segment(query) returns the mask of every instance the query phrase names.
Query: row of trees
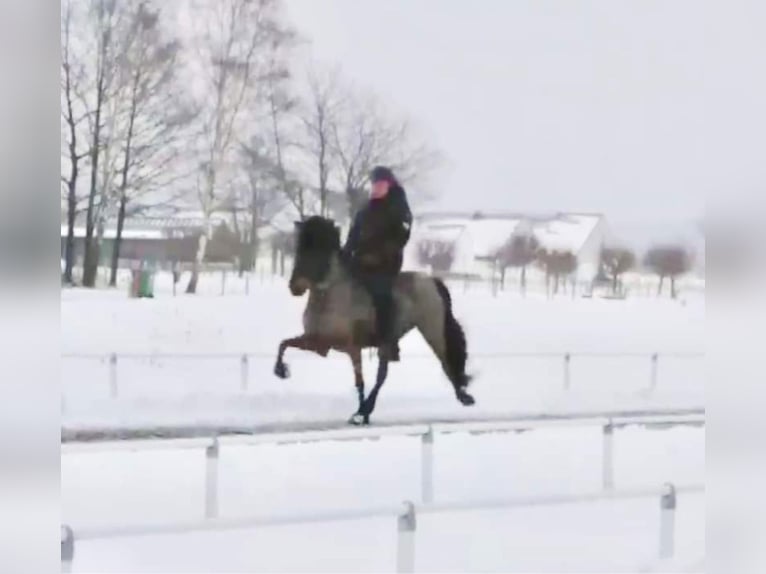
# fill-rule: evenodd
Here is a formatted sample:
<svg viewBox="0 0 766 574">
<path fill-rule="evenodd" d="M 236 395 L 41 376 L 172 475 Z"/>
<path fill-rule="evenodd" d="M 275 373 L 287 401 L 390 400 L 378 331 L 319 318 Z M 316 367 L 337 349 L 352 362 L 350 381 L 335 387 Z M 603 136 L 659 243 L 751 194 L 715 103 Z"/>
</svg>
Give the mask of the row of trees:
<svg viewBox="0 0 766 574">
<path fill-rule="evenodd" d="M 520 269 L 520 289 L 526 290 L 526 270 L 531 265 L 535 265 L 545 271 L 547 283 L 552 283 L 553 292 L 557 293 L 561 284 L 577 270 L 578 262 L 576 255 L 569 250 L 545 249 L 533 234 L 519 234 L 510 238 L 488 261 L 500 274 L 500 284 L 504 286 L 506 271 L 510 268 Z M 692 264 L 691 254 L 683 246 L 675 245 L 651 247 L 643 257 L 643 266 L 657 275 L 659 279 L 657 295 L 662 293 L 665 279 L 669 280 L 671 297 L 676 298 L 676 278 L 690 271 Z M 622 284 L 622 276 L 638 267 L 638 258 L 633 250 L 623 247 L 602 247 L 600 254 L 599 269 L 593 283 L 609 283 L 613 294 L 617 294 Z M 422 240 L 417 246 L 418 262 L 424 266 L 430 266 L 435 272 L 446 273 L 452 268 L 455 258 L 455 242 L 432 240 Z"/>
<path fill-rule="evenodd" d="M 302 42 L 285 17 L 281 0 L 188 0 L 166 3 L 155 0 L 63 0 L 61 18 L 62 197 L 68 228 L 65 252 L 65 280 L 71 282 L 74 263 L 74 228 L 78 217 L 85 217 L 83 285 L 94 286 L 106 219 L 116 218 L 116 237 L 111 264 L 111 283 L 115 282 L 124 221 L 156 206 L 194 207 L 204 223 L 198 241 L 195 262 L 199 265 L 205 258 L 216 212 L 230 213 L 235 233 L 245 247 L 241 261 L 246 265 L 254 265 L 260 229 L 289 206 L 300 219 L 315 213 L 342 217 L 358 207 L 371 167 L 379 162 L 391 165 L 406 183 L 426 174 L 439 163 L 439 154 L 420 138 L 408 120 L 388 110 L 381 100 L 349 85 L 338 72 L 315 66 L 303 73 L 293 62 Z M 195 292 L 197 279 L 196 267 L 186 291 Z"/>
</svg>

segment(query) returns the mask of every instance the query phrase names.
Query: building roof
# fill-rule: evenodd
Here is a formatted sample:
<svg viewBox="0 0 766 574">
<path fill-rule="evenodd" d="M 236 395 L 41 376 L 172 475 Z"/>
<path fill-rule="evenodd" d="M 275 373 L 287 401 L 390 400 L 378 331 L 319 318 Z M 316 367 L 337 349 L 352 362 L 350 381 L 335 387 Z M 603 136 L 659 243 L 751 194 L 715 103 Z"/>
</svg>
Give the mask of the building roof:
<svg viewBox="0 0 766 574">
<path fill-rule="evenodd" d="M 568 251 L 577 254 L 584 245 L 597 226 L 603 219 L 602 215 L 592 214 L 560 214 L 560 216 L 547 222 L 537 223 L 533 225 L 533 232 L 542 246 L 551 250 Z"/>
</svg>

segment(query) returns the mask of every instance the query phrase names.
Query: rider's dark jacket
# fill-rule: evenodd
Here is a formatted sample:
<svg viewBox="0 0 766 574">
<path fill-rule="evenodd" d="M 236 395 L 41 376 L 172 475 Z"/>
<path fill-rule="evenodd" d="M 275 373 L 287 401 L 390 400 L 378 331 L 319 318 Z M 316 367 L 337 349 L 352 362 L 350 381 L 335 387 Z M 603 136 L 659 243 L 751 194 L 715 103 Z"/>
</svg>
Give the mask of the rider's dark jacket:
<svg viewBox="0 0 766 574">
<path fill-rule="evenodd" d="M 343 250 L 345 256 L 352 261 L 356 272 L 367 275 L 385 275 L 394 276 L 401 270 L 403 259 L 403 250 L 409 238 L 412 221 L 412 214 L 408 204 L 405 190 L 399 184 L 393 184 L 383 198 L 370 200 L 356 215 Z"/>
</svg>

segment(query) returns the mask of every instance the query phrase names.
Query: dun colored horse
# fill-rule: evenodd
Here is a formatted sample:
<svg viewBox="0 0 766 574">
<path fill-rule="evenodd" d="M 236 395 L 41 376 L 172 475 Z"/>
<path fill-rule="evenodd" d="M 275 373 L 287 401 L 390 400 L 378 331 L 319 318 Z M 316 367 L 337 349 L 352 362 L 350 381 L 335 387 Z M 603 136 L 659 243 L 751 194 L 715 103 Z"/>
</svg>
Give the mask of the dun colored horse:
<svg viewBox="0 0 766 574">
<path fill-rule="evenodd" d="M 388 361 L 380 356 L 375 386 L 366 398 L 362 366 L 362 349 L 378 345 L 375 329 L 375 313 L 371 298 L 362 285 L 356 280 L 341 256 L 340 231 L 332 220 L 316 216 L 296 224 L 297 232 L 294 267 L 289 283 L 291 294 L 301 296 L 308 290 L 309 297 L 303 316 L 304 334 L 281 341 L 274 371 L 279 378 L 288 378 L 289 370 L 284 360 L 284 352 L 289 348 L 312 351 L 325 358 L 331 349 L 348 354 L 353 366 L 359 403 L 358 409 L 349 422 L 353 424 L 369 424 L 369 418 L 375 407 L 377 396 L 388 374 Z M 403 272 L 398 276 L 394 288 L 396 314 L 394 326 L 398 340 L 413 329 L 417 329 L 434 352 L 453 387 L 457 400 L 464 405 L 474 405 L 474 398 L 466 391 L 471 379 L 465 372 L 467 353 L 464 331 L 453 315 L 450 293 L 442 280 L 420 273 Z"/>
</svg>

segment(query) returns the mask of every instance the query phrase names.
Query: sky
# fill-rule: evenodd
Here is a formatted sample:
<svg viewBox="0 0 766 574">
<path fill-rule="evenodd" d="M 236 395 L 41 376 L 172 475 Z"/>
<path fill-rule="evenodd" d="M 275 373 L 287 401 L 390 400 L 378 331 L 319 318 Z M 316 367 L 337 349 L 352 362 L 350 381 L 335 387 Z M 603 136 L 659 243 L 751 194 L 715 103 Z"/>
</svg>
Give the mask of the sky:
<svg viewBox="0 0 766 574">
<path fill-rule="evenodd" d="M 615 225 L 653 227 L 694 221 L 703 216 L 707 196 L 764 188 L 766 173 L 754 142 L 738 137 L 763 122 L 764 115 L 752 116 L 766 92 L 766 84 L 754 82 L 750 66 L 766 48 L 766 42 L 757 27 L 766 14 L 763 7 L 692 0 L 590 1 L 548 0 L 286 0 L 291 20 L 310 42 L 311 56 L 324 64 L 340 66 L 345 77 L 372 91 L 412 118 L 448 160 L 433 179 L 442 209 L 543 211 L 575 210 L 604 212 Z"/>
</svg>

